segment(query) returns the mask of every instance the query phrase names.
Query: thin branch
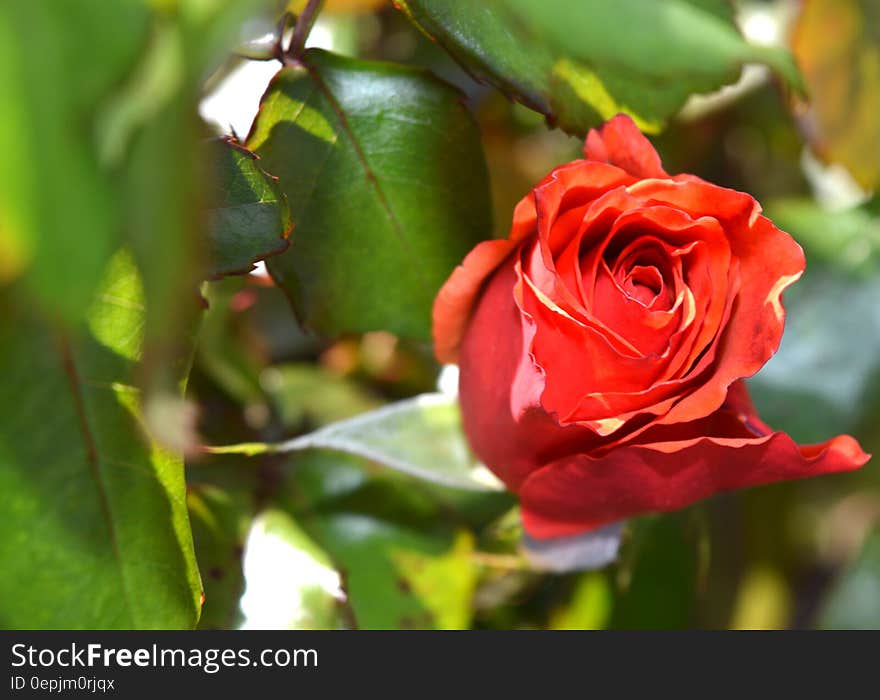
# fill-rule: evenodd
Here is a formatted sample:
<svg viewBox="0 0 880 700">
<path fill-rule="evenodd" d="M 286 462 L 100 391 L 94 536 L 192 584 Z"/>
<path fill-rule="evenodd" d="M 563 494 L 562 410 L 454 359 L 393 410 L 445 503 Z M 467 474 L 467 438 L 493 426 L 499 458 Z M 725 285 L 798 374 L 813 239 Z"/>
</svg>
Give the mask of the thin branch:
<svg viewBox="0 0 880 700">
<path fill-rule="evenodd" d="M 273 47 L 273 57 L 283 63 L 285 58 L 284 40 L 284 36 L 289 20 L 294 16 L 288 10 L 281 17 L 276 27 L 275 34 L 275 41 Z"/>
<path fill-rule="evenodd" d="M 305 43 L 312 27 L 323 5 L 324 0 L 309 0 L 303 11 L 297 18 L 292 39 L 285 53 L 286 62 L 296 62 L 302 55 L 305 49 Z"/>
</svg>

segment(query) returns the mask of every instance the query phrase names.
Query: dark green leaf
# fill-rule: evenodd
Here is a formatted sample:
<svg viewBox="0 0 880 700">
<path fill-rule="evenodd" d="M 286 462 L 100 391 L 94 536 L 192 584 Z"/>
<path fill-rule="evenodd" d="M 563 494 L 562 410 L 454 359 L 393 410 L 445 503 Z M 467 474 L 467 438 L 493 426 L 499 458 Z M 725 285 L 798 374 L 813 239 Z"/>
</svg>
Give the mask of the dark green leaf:
<svg viewBox="0 0 880 700">
<path fill-rule="evenodd" d="M 88 327 L 76 332 L 62 332 L 9 296 L 2 298 L 0 361 L 6 374 L 0 390 L 0 555 L 5 570 L 0 580 L 0 626 L 7 628 L 183 628 L 194 626 L 199 614 L 200 584 L 186 510 L 182 459 L 144 440 L 138 393 L 130 384 L 133 368 L 140 356 L 143 331 L 143 290 L 130 256 L 123 252 L 116 255 L 88 313 Z"/>
<path fill-rule="evenodd" d="M 580 136 L 589 128 L 619 112 L 629 113 L 644 131 L 655 131 L 682 106 L 690 94 L 710 91 L 734 80 L 743 62 L 758 61 L 771 65 L 793 85 L 799 86 L 799 77 L 790 56 L 783 51 L 750 45 L 737 32 L 730 12 L 714 0 L 667 0 L 663 2 L 644 2 L 640 0 L 551 0 L 539 3 L 528 0 L 493 0 L 477 3 L 461 0 L 401 0 L 400 5 L 425 32 L 436 39 L 470 72 L 546 116 L 550 122 Z"/>
<path fill-rule="evenodd" d="M 630 629 L 658 629 L 685 628 L 690 626 L 696 597 L 699 568 L 699 556 L 696 538 L 691 530 L 688 513 L 640 518 L 633 522 L 628 548 L 623 554 L 617 578 L 618 585 L 610 627 Z"/>
<path fill-rule="evenodd" d="M 219 140 L 212 143 L 210 161 L 215 190 L 208 213 L 209 259 L 208 275 L 215 278 L 224 275 L 249 272 L 257 261 L 284 251 L 288 246 L 287 237 L 292 226 L 286 200 L 276 179 L 261 169 L 257 158 L 242 147 L 228 140 Z"/>
<path fill-rule="evenodd" d="M 328 335 L 381 329 L 420 339 L 429 339 L 431 305 L 438 289 L 473 244 L 491 234 L 487 176 L 477 129 L 455 90 L 424 71 L 388 64 L 359 61 L 314 50 L 305 53 L 301 67 L 288 67 L 279 72 L 268 89 L 247 145 L 261 156 L 261 165 L 280 178 L 295 224 L 291 250 L 268 261 L 269 271 L 288 295 L 303 324 Z"/>
</svg>

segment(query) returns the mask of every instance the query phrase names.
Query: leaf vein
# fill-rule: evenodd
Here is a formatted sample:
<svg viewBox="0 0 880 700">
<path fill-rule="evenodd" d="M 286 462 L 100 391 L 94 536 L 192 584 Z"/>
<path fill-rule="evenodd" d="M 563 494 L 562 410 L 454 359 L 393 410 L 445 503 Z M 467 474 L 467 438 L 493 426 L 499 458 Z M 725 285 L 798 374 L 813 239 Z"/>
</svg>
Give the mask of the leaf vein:
<svg viewBox="0 0 880 700">
<path fill-rule="evenodd" d="M 381 207 L 385 212 L 401 247 L 408 257 L 415 261 L 415 253 L 403 232 L 403 228 L 386 195 L 374 170 L 370 164 L 365 151 L 350 125 L 343 109 L 318 70 L 307 62 L 303 62 L 306 68 L 315 84 L 327 100 L 337 119 L 341 129 L 352 144 L 355 154 L 365 173 L 365 178 L 367 182 L 375 191 Z M 412 269 L 418 284 L 430 301 L 431 295 L 429 287 L 418 265 L 413 265 Z"/>
<path fill-rule="evenodd" d="M 59 340 L 63 367 L 69 383 L 91 474 L 94 480 L 103 516 L 106 522 L 112 548 L 117 564 L 125 602 L 134 623 L 134 609 L 132 593 L 128 583 L 112 512 L 109 495 L 103 480 L 96 440 L 89 421 L 85 399 L 82 389 L 84 384 L 79 375 L 68 339 L 62 334 Z"/>
</svg>

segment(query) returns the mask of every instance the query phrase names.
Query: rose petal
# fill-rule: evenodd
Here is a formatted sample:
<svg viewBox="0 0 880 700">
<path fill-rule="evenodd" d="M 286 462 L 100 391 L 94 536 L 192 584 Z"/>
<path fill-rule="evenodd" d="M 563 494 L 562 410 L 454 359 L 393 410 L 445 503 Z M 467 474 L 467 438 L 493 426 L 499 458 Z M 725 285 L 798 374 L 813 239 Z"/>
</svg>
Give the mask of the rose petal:
<svg viewBox="0 0 880 700">
<path fill-rule="evenodd" d="M 784 325 L 784 312 L 781 302 L 782 292 L 802 275 L 805 264 L 803 251 L 792 238 L 772 225 L 765 217 L 760 216 L 748 231 L 729 234 L 733 255 L 739 266 L 739 287 L 732 312 L 724 325 L 711 378 L 694 391 L 686 396 L 657 422 L 671 424 L 694 420 L 720 407 L 727 395 L 727 389 L 735 380 L 752 376 L 769 360 L 779 347 Z"/>
<path fill-rule="evenodd" d="M 524 526 L 533 537 L 546 538 L 574 535 L 640 513 L 676 510 L 720 492 L 769 483 L 857 469 L 869 459 L 852 437 L 841 435 L 821 444 L 798 447 L 788 435 L 778 432 L 759 438 L 732 438 L 704 437 L 691 440 L 616 448 L 600 458 L 582 454 L 565 457 L 535 471 L 523 483 L 519 490 Z"/>
<path fill-rule="evenodd" d="M 543 376 L 532 361 L 527 350 L 534 334 L 534 324 L 516 305 L 514 288 L 518 280 L 513 266 L 504 266 L 492 277 L 477 305 L 460 350 L 460 401 L 464 428 L 474 452 L 501 479 L 514 491 L 534 467 L 573 451 L 588 450 L 599 443 L 596 434 L 584 427 L 561 428 L 539 404 L 544 382 Z"/>
<path fill-rule="evenodd" d="M 667 176 L 662 167 L 660 158 L 653 146 L 644 136 L 629 116 L 624 114 L 619 114 L 606 122 L 599 130 L 591 129 L 587 136 L 584 151 L 586 159 L 614 164 L 637 178 L 659 178 Z"/>
<path fill-rule="evenodd" d="M 543 222 L 551 222 L 565 202 L 578 201 L 590 202 L 608 190 L 633 183 L 633 178 L 617 167 L 578 160 L 555 169 L 536 188 L 520 201 L 515 209 L 509 238 L 502 240 L 485 241 L 477 245 L 454 270 L 437 295 L 433 308 L 433 335 L 436 358 L 445 363 L 457 362 L 458 349 L 480 290 L 491 274 L 512 251 L 527 237 L 537 233 L 539 213 L 536 209 L 536 201 L 540 201 L 540 217 Z"/>
<path fill-rule="evenodd" d="M 619 205 L 632 207 L 620 214 L 602 241 L 594 242 L 587 256 L 587 274 L 593 266 L 588 260 L 598 259 L 597 283 L 602 281 L 603 253 L 617 236 L 623 238 L 624 251 L 635 250 L 647 241 L 662 247 L 678 266 L 686 260 L 690 279 L 700 293 L 698 300 L 685 288 L 685 322 L 679 330 L 658 339 L 669 346 L 664 352 L 644 353 L 658 348 L 645 345 L 646 333 L 654 330 L 633 327 L 635 320 L 618 309 L 601 308 L 609 299 L 588 293 L 587 303 L 598 312 L 572 320 L 539 297 L 528 310 L 540 324 L 531 352 L 539 365 L 547 370 L 546 387 L 541 403 L 564 424 L 576 422 L 594 430 L 601 436 L 611 435 L 639 415 L 663 415 L 701 378 L 714 360 L 721 327 L 730 313 L 731 297 L 727 277 L 737 266 L 732 262 L 726 236 L 716 220 L 709 217 L 694 218 L 665 206 L 642 207 L 640 201 L 617 189 L 602 197 L 605 208 L 591 209 L 591 214 L 615 213 Z M 559 374 L 553 368 L 561 366 L 579 368 L 577 375 Z M 695 419 L 717 410 L 720 401 L 700 413 L 694 404 Z M 547 273 L 543 284 L 552 287 L 553 277 Z M 639 318 L 647 322 L 643 307 L 639 306 Z M 643 352 L 633 352 L 632 342 Z M 552 314 L 539 307 L 548 305 Z M 702 352 L 699 364 L 693 363 Z M 721 390 L 723 399 L 727 384 Z"/>
<path fill-rule="evenodd" d="M 515 208 L 511 232 L 508 239 L 485 241 L 477 245 L 454 270 L 438 293 L 433 306 L 433 326 L 432 330 L 436 358 L 442 363 L 455 363 L 458 359 L 458 350 L 474 306 L 482 286 L 501 263 L 523 240 L 535 232 L 536 216 L 533 196 L 526 196 Z"/>
<path fill-rule="evenodd" d="M 628 172 L 614 165 L 582 160 L 576 160 L 555 169 L 534 189 L 534 194 L 538 220 L 538 233 L 547 246 L 548 254 L 554 258 L 568 243 L 574 232 L 566 227 L 556 228 L 555 224 L 559 215 L 571 209 L 587 206 L 607 192 L 633 184 L 635 180 Z"/>
<path fill-rule="evenodd" d="M 672 208 L 686 213 L 695 218 L 708 216 L 718 220 L 725 229 L 746 229 L 754 223 L 761 211 L 761 206 L 751 195 L 731 189 L 718 186 L 691 175 L 677 175 L 671 178 L 651 179 L 640 180 L 627 188 L 630 193 L 647 204 L 666 204 Z"/>
</svg>

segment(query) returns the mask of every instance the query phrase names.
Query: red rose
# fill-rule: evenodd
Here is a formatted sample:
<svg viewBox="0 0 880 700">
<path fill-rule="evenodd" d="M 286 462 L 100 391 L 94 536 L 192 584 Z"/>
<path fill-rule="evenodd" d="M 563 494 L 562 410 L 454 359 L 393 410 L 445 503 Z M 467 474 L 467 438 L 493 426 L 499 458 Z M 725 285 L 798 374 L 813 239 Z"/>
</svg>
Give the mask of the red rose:
<svg viewBox="0 0 880 700">
<path fill-rule="evenodd" d="M 481 242 L 454 271 L 434 302 L 433 327 L 437 358 L 460 365 L 460 398 L 465 430 L 477 455 L 520 497 L 525 530 L 538 539 L 570 535 L 643 512 L 676 510 L 719 491 L 858 468 L 869 459 L 852 437 L 839 436 L 819 445 L 798 446 L 786 433 L 774 432 L 757 417 L 742 379 L 756 373 L 778 348 L 785 320 L 780 294 L 803 273 L 802 248 L 760 214 L 760 205 L 749 195 L 713 185 L 691 175 L 668 176 L 657 154 L 628 117 L 620 115 L 586 137 L 585 158 L 556 168 L 517 206 L 509 239 Z"/>
</svg>

